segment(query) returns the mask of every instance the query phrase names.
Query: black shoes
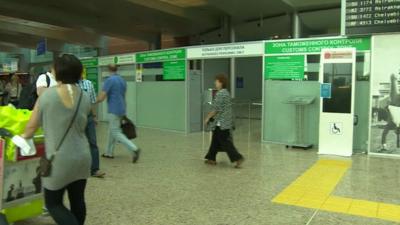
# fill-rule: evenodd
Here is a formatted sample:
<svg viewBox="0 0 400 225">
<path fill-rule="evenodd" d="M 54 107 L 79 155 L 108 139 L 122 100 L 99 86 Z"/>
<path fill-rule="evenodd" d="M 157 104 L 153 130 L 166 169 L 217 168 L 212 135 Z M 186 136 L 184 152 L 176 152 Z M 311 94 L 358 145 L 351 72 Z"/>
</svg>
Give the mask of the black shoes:
<svg viewBox="0 0 400 225">
<path fill-rule="evenodd" d="M 111 156 L 106 154 L 102 154 L 101 157 L 109 159 L 114 159 L 114 156 Z"/>
</svg>

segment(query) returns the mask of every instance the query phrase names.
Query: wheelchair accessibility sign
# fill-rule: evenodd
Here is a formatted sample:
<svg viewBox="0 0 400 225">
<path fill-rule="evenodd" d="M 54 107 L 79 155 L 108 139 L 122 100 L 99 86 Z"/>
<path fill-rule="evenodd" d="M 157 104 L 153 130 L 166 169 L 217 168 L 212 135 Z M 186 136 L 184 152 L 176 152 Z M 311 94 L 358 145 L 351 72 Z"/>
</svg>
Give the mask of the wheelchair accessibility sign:
<svg viewBox="0 0 400 225">
<path fill-rule="evenodd" d="M 338 122 L 334 122 L 330 124 L 330 133 L 334 135 L 342 135 L 343 131 L 343 128 L 342 123 Z"/>
</svg>

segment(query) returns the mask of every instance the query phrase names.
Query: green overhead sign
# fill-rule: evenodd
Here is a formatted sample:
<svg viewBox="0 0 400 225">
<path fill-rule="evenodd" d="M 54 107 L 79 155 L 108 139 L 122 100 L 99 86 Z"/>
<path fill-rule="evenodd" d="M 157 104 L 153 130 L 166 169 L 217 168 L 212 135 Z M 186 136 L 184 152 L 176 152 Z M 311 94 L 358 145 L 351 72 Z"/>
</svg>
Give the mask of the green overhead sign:
<svg viewBox="0 0 400 225">
<path fill-rule="evenodd" d="M 116 56 L 116 63 L 119 65 L 130 64 L 134 64 L 136 59 L 135 56 L 135 54 L 125 54 L 127 55 L 122 55 Z"/>
<path fill-rule="evenodd" d="M 356 38 L 338 38 L 316 39 L 304 40 L 282 41 L 266 42 L 265 47 L 265 54 L 282 54 L 305 53 L 320 53 L 322 48 L 355 48 L 360 51 L 370 50 L 371 46 L 371 42 L 370 37 L 360 37 Z"/>
<path fill-rule="evenodd" d="M 171 50 L 167 50 L 148 52 L 142 53 L 138 53 L 136 56 L 136 61 L 137 63 L 156 62 L 160 62 L 173 60 L 186 59 L 186 50 L 184 49 L 175 49 Z"/>
<path fill-rule="evenodd" d="M 288 56 L 269 56 L 265 57 L 265 79 L 292 80 L 304 80 L 305 56 L 303 55 L 290 55 Z"/>
<path fill-rule="evenodd" d="M 81 62 L 84 67 L 93 67 L 98 66 L 98 58 L 87 58 L 85 59 L 81 59 Z"/>
<path fill-rule="evenodd" d="M 186 61 L 184 60 L 180 60 L 176 61 L 168 61 L 163 63 L 163 79 L 166 80 L 183 80 L 185 79 L 186 69 Z"/>
<path fill-rule="evenodd" d="M 96 92 L 98 92 L 99 87 L 98 80 L 98 67 L 89 67 L 85 68 L 86 70 L 86 79 L 91 81 L 94 87 Z"/>
<path fill-rule="evenodd" d="M 102 56 L 104 57 L 99 57 L 99 63 L 98 61 L 99 66 L 107 66 L 111 64 L 116 64 L 117 62 L 117 58 L 114 56 Z"/>
<path fill-rule="evenodd" d="M 99 87 L 98 80 L 98 58 L 88 58 L 86 59 L 81 59 L 81 62 L 84 68 L 83 75 L 84 78 L 91 81 L 94 87 L 96 92 L 98 92 Z"/>
</svg>

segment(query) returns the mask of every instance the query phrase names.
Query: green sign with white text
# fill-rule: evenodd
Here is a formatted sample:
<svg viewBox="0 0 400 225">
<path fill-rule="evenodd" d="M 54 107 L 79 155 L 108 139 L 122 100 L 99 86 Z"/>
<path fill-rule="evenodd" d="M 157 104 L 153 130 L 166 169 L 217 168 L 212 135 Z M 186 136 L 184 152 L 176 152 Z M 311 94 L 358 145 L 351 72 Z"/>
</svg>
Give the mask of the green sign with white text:
<svg viewBox="0 0 400 225">
<path fill-rule="evenodd" d="M 186 69 L 186 61 L 184 60 L 180 60 L 176 61 L 168 61 L 163 63 L 163 79 L 166 80 L 183 80 L 185 79 Z"/>
<path fill-rule="evenodd" d="M 83 77 L 86 79 L 91 81 L 94 87 L 96 92 L 98 92 L 99 87 L 98 82 L 98 58 L 89 58 L 87 59 L 81 59 L 81 62 L 84 68 Z"/>
<path fill-rule="evenodd" d="M 134 64 L 136 59 L 135 54 L 125 54 L 127 55 L 122 55 L 116 56 L 116 61 L 117 65 L 132 64 Z"/>
<path fill-rule="evenodd" d="M 117 62 L 117 57 L 113 56 L 102 56 L 104 57 L 99 57 L 99 62 L 97 63 L 101 66 L 107 66 L 111 64 L 116 64 Z"/>
<path fill-rule="evenodd" d="M 98 67 L 86 67 L 86 79 L 91 81 L 93 85 L 96 92 L 97 94 L 98 92 L 99 87 L 98 80 Z"/>
<path fill-rule="evenodd" d="M 84 67 L 91 67 L 98 66 L 98 58 L 87 58 L 85 59 L 81 59 L 81 62 Z"/>
<path fill-rule="evenodd" d="M 265 79 L 291 80 L 304 80 L 305 56 L 303 55 L 292 55 L 290 56 L 269 56 L 265 57 Z"/>
<path fill-rule="evenodd" d="M 138 53 L 136 56 L 136 62 L 139 63 L 156 62 L 160 62 L 174 60 L 186 59 L 186 50 L 184 49 L 175 49 L 171 50 L 167 50 L 148 52 L 142 53 Z"/>
<path fill-rule="evenodd" d="M 322 48 L 355 48 L 359 51 L 363 51 L 370 50 L 371 46 L 371 42 L 370 37 L 359 37 L 355 38 L 336 38 L 316 39 L 302 40 L 284 41 L 280 41 L 266 42 L 265 47 L 265 54 L 281 54 L 304 53 L 320 53 Z"/>
</svg>

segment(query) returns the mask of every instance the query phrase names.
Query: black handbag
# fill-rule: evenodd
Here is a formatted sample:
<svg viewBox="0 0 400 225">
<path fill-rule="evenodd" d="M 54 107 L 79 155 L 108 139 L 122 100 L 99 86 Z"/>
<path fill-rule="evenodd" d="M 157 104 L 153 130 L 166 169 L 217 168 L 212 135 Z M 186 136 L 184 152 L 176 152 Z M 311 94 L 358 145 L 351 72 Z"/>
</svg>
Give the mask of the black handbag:
<svg viewBox="0 0 400 225">
<path fill-rule="evenodd" d="M 39 172 L 41 177 L 48 177 L 51 175 L 52 167 L 52 163 L 54 159 L 54 153 L 49 160 L 48 157 L 47 159 L 46 154 L 40 158 L 39 165 Z M 69 125 L 60 142 L 55 150 L 55 154 L 57 152 L 63 143 L 73 124 L 77 115 L 81 103 L 82 95 L 82 89 L 80 92 L 80 95 L 76 109 Z"/>
<path fill-rule="evenodd" d="M 121 120 L 121 127 L 122 131 L 127 138 L 129 139 L 133 139 L 137 138 L 136 126 L 134 124 L 127 116 L 123 116 Z"/>
<path fill-rule="evenodd" d="M 212 128 L 216 126 L 216 122 L 213 116 L 212 118 L 210 118 L 208 122 L 205 126 L 205 131 L 210 132 L 212 132 Z"/>
</svg>

